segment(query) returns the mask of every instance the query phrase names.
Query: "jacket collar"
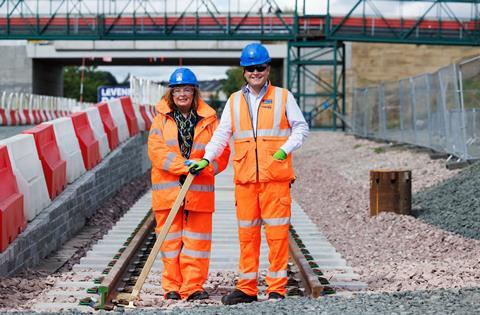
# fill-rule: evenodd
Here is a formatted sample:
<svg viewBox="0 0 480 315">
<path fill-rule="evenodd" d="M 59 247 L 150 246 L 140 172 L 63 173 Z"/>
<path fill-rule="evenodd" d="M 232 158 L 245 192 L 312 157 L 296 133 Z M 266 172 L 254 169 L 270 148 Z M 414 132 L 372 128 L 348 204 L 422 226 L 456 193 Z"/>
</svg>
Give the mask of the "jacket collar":
<svg viewBox="0 0 480 315">
<path fill-rule="evenodd" d="M 203 99 L 199 98 L 198 101 L 198 105 L 197 112 L 198 116 L 205 118 L 211 117 L 216 115 L 216 113 Z M 168 105 L 167 101 L 163 98 L 160 101 L 155 107 L 158 113 L 165 115 L 167 115 L 172 111 Z"/>
<path fill-rule="evenodd" d="M 266 95 L 269 90 L 272 86 L 269 80 L 267 80 L 265 84 L 260 91 L 259 96 L 263 97 L 264 96 Z M 251 92 L 251 88 L 248 84 L 244 84 L 241 89 L 242 93 L 247 97 Z"/>
</svg>

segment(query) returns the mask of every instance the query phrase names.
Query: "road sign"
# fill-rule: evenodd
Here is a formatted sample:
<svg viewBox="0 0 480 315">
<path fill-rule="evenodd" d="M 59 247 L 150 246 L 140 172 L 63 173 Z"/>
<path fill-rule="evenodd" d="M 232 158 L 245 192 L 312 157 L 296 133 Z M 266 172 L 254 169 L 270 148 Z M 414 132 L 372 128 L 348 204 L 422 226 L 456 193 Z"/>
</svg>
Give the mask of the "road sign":
<svg viewBox="0 0 480 315">
<path fill-rule="evenodd" d="M 104 102 L 106 101 L 124 96 L 129 96 L 130 94 L 130 90 L 129 86 L 99 86 L 97 90 L 97 98 L 98 102 Z"/>
</svg>

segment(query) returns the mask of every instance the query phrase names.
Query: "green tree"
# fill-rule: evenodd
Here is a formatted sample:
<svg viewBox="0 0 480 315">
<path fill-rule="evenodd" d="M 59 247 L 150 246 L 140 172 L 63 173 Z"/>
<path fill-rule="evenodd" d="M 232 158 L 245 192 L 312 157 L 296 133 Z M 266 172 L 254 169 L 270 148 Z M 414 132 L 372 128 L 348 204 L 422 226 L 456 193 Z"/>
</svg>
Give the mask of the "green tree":
<svg viewBox="0 0 480 315">
<path fill-rule="evenodd" d="M 97 103 L 97 88 L 102 85 L 118 85 L 117 81 L 113 75 L 109 72 L 96 70 L 94 66 L 90 67 L 86 67 L 84 71 L 83 90 L 83 101 Z M 64 68 L 64 96 L 69 98 L 80 99 L 80 91 L 81 77 L 82 75 L 80 67 L 72 66 L 68 66 Z"/>
<path fill-rule="evenodd" d="M 231 94 L 237 91 L 241 88 L 245 81 L 244 82 L 243 72 L 243 68 L 239 67 L 235 67 L 228 69 L 226 72 L 227 78 L 222 87 L 223 92 L 224 92 L 227 97 Z"/>
</svg>

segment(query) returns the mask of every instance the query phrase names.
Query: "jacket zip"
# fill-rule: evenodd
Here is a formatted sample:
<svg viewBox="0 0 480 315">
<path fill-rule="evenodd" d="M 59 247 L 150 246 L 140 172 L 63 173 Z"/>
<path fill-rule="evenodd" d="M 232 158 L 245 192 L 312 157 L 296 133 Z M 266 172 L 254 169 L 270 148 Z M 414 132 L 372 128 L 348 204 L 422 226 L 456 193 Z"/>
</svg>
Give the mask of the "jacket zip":
<svg viewBox="0 0 480 315">
<path fill-rule="evenodd" d="M 258 184 L 259 180 L 259 172 L 258 151 L 258 145 L 257 138 L 259 114 L 260 104 L 263 100 L 267 93 L 268 89 L 268 86 L 266 92 L 265 90 L 265 94 L 260 101 L 259 106 L 258 104 L 257 111 L 256 127 L 254 130 L 253 125 L 253 118 L 250 111 L 250 105 L 249 98 L 245 96 L 246 95 L 242 92 L 248 106 L 248 110 L 249 112 L 253 135 L 255 143 L 255 147 L 256 167 L 256 181 Z"/>
</svg>

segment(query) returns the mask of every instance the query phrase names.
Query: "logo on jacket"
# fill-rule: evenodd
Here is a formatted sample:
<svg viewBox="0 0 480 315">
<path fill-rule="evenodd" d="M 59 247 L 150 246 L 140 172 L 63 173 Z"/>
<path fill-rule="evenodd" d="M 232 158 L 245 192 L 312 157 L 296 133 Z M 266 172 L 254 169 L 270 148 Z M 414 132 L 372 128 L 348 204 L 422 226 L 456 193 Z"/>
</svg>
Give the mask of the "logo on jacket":
<svg viewBox="0 0 480 315">
<path fill-rule="evenodd" d="M 272 107 L 272 101 L 271 99 L 267 99 L 265 100 L 264 100 L 260 107 L 263 108 L 267 109 L 271 109 Z"/>
</svg>

